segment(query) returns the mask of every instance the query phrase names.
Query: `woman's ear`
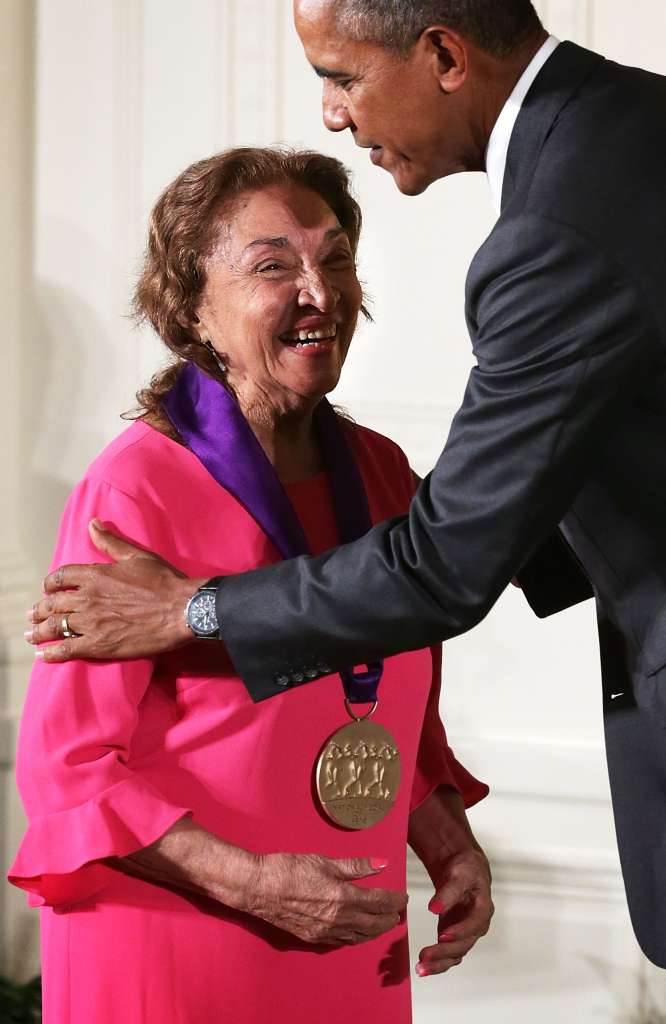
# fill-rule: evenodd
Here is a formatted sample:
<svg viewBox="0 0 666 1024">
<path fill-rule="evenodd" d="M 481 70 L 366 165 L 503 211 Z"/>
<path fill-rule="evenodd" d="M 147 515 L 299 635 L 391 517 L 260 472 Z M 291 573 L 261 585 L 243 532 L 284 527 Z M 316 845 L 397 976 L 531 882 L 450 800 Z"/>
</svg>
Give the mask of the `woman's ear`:
<svg viewBox="0 0 666 1024">
<path fill-rule="evenodd" d="M 197 313 L 190 317 L 183 317 L 182 326 L 191 333 L 197 336 L 198 340 L 203 344 L 210 342 L 210 334 L 204 322 Z"/>
</svg>

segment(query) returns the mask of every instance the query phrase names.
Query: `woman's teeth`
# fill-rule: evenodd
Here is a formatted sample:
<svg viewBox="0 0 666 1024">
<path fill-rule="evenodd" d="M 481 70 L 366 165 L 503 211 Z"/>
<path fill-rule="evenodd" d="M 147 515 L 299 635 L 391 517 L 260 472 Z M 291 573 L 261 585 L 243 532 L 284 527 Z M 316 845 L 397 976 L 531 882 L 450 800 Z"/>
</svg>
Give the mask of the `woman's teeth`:
<svg viewBox="0 0 666 1024">
<path fill-rule="evenodd" d="M 300 330 L 288 333 L 282 336 L 282 340 L 289 343 L 295 343 L 295 348 L 303 348 L 301 347 L 316 345 L 318 341 L 334 339 L 337 333 L 337 325 L 329 325 L 331 326 L 313 330 Z"/>
</svg>

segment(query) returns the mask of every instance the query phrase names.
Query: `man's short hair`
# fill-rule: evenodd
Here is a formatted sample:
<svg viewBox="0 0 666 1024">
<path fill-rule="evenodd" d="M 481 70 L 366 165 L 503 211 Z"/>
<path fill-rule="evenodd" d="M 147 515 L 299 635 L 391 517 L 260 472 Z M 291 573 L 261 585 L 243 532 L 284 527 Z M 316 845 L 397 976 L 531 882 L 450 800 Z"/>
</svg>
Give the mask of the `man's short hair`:
<svg viewBox="0 0 666 1024">
<path fill-rule="evenodd" d="M 465 36 L 482 49 L 496 57 L 507 56 L 542 27 L 537 12 L 531 0 L 410 0 L 334 0 L 336 19 L 344 32 L 356 41 L 376 43 L 406 53 L 429 25 L 443 25 Z"/>
</svg>

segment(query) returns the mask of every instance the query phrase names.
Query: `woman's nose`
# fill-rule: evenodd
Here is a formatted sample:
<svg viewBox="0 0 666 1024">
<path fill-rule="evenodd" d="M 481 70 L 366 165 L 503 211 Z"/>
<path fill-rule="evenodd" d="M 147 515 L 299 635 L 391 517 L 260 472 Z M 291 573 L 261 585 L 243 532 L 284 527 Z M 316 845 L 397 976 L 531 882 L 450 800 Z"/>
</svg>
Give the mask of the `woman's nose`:
<svg viewBox="0 0 666 1024">
<path fill-rule="evenodd" d="M 339 300 L 340 294 L 324 274 L 312 273 L 302 282 L 298 299 L 299 305 L 303 306 L 312 305 L 323 313 L 332 312 Z"/>
</svg>

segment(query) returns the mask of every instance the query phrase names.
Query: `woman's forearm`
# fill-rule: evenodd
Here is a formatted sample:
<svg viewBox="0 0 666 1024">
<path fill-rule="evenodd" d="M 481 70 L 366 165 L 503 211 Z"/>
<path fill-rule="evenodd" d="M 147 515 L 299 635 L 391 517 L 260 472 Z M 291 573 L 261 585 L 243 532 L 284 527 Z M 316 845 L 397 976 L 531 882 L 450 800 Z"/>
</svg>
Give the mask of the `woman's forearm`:
<svg viewBox="0 0 666 1024">
<path fill-rule="evenodd" d="M 474 836 L 468 821 L 463 800 L 459 792 L 450 786 L 443 785 L 435 789 L 425 801 L 410 814 L 409 821 L 408 840 L 409 844 L 424 865 L 436 888 L 441 882 L 441 876 L 451 858 L 466 850 L 472 850 L 483 855 L 481 849 Z"/>
<path fill-rule="evenodd" d="M 131 875 L 156 884 L 177 888 L 209 897 L 237 910 L 252 914 L 304 941 L 330 945 L 353 944 L 375 938 L 395 927 L 406 907 L 407 894 L 376 888 L 370 889 L 353 884 L 356 880 L 378 874 L 384 866 L 365 858 L 333 859 L 313 854 L 256 854 L 228 843 L 198 826 L 187 818 L 182 818 L 155 843 L 128 856 L 109 859 L 110 865 Z"/>
<path fill-rule="evenodd" d="M 479 938 L 487 933 L 494 910 L 491 895 L 491 873 L 487 858 L 475 838 L 468 822 L 462 797 L 453 787 L 441 785 L 410 815 L 408 841 L 425 866 L 436 891 L 427 908 L 437 916 L 437 943 L 422 950 L 417 971 L 421 975 L 441 973 L 460 963 Z"/>
<path fill-rule="evenodd" d="M 212 898 L 236 909 L 246 909 L 248 894 L 252 891 L 260 864 L 260 858 L 251 852 L 228 843 L 197 825 L 188 818 L 181 818 L 159 839 L 151 845 L 124 857 L 112 859 L 111 865 L 126 873 L 153 883 L 172 886 Z"/>
</svg>

